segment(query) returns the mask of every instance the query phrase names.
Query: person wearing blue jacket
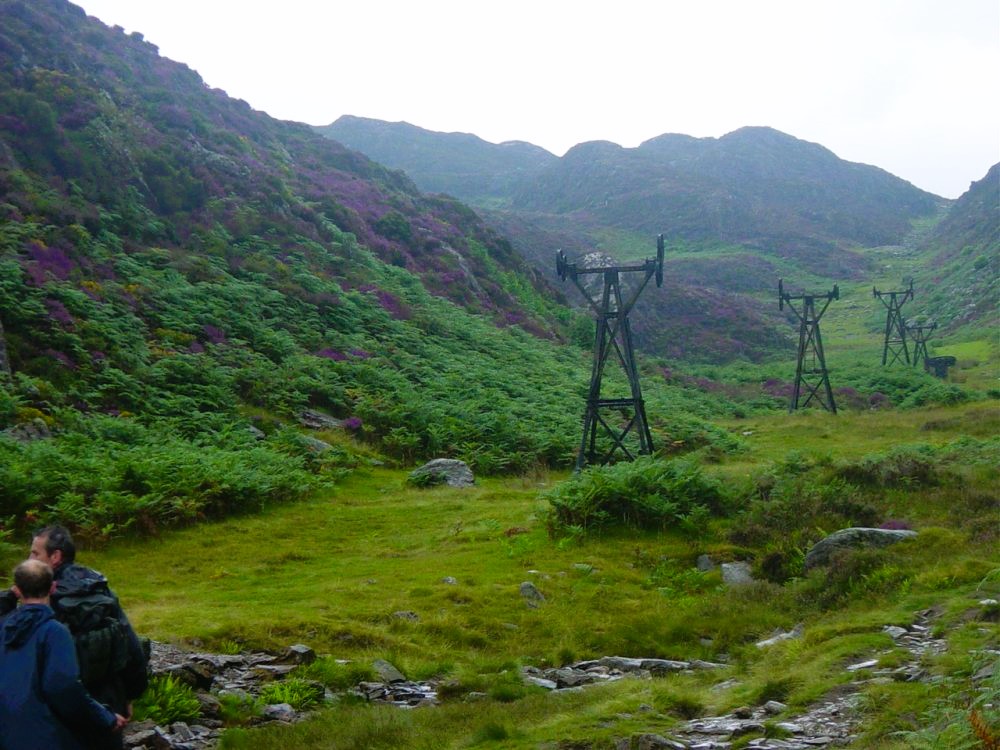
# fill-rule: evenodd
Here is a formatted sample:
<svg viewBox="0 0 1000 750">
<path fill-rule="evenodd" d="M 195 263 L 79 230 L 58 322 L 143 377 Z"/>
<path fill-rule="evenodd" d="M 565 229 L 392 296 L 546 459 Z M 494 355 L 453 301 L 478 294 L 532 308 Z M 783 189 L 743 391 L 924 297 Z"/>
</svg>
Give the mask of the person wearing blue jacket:
<svg viewBox="0 0 1000 750">
<path fill-rule="evenodd" d="M 28 559 L 15 568 L 13 589 L 22 605 L 0 621 L 0 750 L 81 750 L 82 746 L 76 739 L 80 734 L 97 731 L 111 734 L 125 727 L 126 719 L 97 702 L 88 694 L 79 679 L 79 668 L 72 638 L 67 628 L 56 620 L 48 602 L 53 580 L 52 568 L 40 561 Z"/>
</svg>

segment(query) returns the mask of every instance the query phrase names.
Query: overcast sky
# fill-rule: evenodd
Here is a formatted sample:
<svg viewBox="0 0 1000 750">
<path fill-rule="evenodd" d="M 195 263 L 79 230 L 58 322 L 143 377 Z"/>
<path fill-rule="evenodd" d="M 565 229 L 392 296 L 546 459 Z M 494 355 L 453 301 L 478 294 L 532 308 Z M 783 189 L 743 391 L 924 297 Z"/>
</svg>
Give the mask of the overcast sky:
<svg viewBox="0 0 1000 750">
<path fill-rule="evenodd" d="M 580 141 L 608 140 L 630 147 L 666 131 L 714 138 L 746 125 L 764 125 L 824 146 L 846 160 L 876 165 L 933 193 L 954 199 L 1000 160 L 1000 1 L 988 0 L 570 0 L 78 0 L 85 10 L 108 24 L 143 33 L 167 57 L 188 64 L 212 85 L 275 117 L 320 125 L 346 114 L 411 123 L 431 130 L 471 132 L 489 141 L 526 140 L 560 155 Z"/>
</svg>

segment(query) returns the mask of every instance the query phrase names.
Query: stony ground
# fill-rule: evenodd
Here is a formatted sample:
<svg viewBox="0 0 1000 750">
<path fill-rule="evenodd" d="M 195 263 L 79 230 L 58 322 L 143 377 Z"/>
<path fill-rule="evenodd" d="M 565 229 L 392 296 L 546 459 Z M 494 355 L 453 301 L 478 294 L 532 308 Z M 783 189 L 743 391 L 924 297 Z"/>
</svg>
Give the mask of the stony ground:
<svg viewBox="0 0 1000 750">
<path fill-rule="evenodd" d="M 668 737 L 651 732 L 618 739 L 617 750 L 651 750 L 658 747 L 679 750 L 728 750 L 738 738 L 759 734 L 745 745 L 758 750 L 798 750 L 851 745 L 859 723 L 858 694 L 865 684 L 872 682 L 928 680 L 924 658 L 945 651 L 946 641 L 932 636 L 933 611 L 918 612 L 912 625 L 885 627 L 884 631 L 911 656 L 902 666 L 880 669 L 878 657 L 844 667 L 856 677 L 801 713 L 793 713 L 781 702 L 771 701 L 759 706 L 744 706 L 727 715 L 698 717 L 678 726 Z M 154 675 L 170 674 L 196 689 L 203 711 L 198 723 L 176 723 L 162 728 L 148 722 L 129 726 L 125 738 L 127 747 L 154 750 L 202 750 L 215 746 L 222 731 L 219 697 L 228 694 L 256 697 L 265 681 L 283 678 L 316 656 L 307 646 L 292 646 L 284 654 L 250 653 L 227 655 L 186 651 L 162 644 L 154 644 L 151 666 Z M 553 669 L 524 668 L 524 681 L 553 691 L 582 690 L 593 684 L 622 679 L 649 679 L 678 671 L 697 670 L 720 671 L 719 690 L 735 685 L 724 664 L 696 660 L 688 661 L 606 657 Z M 382 681 L 360 683 L 353 691 L 369 700 L 406 707 L 433 706 L 437 701 L 436 684 L 409 682 L 390 664 L 380 661 L 374 665 Z M 298 721 L 305 716 L 286 704 L 266 705 L 254 723 Z M 782 640 L 801 636 L 801 627 L 757 644 L 764 649 Z"/>
</svg>

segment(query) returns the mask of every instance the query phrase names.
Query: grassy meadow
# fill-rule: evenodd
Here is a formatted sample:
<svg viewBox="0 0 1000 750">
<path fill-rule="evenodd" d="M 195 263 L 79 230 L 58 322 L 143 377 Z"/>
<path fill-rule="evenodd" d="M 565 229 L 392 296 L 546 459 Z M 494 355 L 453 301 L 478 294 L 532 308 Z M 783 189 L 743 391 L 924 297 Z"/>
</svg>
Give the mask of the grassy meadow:
<svg viewBox="0 0 1000 750">
<path fill-rule="evenodd" d="M 403 471 L 384 468 L 357 469 L 330 493 L 252 515 L 166 533 L 155 540 L 127 540 L 84 557 L 112 579 L 138 629 L 158 639 L 222 650 L 307 643 L 325 656 L 366 665 L 376 658 L 389 659 L 411 679 L 443 678 L 453 685 L 442 707 L 406 712 L 346 700 L 298 726 L 263 730 L 233 729 L 225 747 L 536 747 L 547 741 L 577 740 L 600 743 L 638 731 L 665 732 L 689 715 L 713 715 L 773 694 L 799 710 L 850 678 L 842 666 L 894 648 L 882 625 L 911 623 L 915 611 L 935 607 L 939 631 L 956 644 L 955 651 L 926 665 L 945 680 L 937 685 L 878 685 L 860 747 L 918 747 L 920 739 L 895 733 L 927 731 L 924 715 L 942 706 L 984 658 L 969 651 L 997 645 L 995 624 L 981 620 L 979 600 L 1000 594 L 994 441 L 980 439 L 965 460 L 947 451 L 957 441 L 997 434 L 998 409 L 992 401 L 929 409 L 871 413 L 760 415 L 726 425 L 741 434 L 745 449 L 703 470 L 726 491 L 732 506 L 695 535 L 678 529 L 620 529 L 549 535 L 544 493 L 566 479 L 566 474 L 541 472 L 511 478 L 478 480 L 475 489 L 411 488 Z M 780 547 L 773 533 L 745 539 L 740 530 L 762 522 L 755 513 L 800 514 L 769 531 L 795 536 L 814 518 L 788 493 L 770 508 L 753 506 L 768 476 L 810 478 L 798 491 L 808 494 L 831 484 L 824 471 L 878 471 L 870 458 L 890 445 L 939 446 L 931 462 L 941 474 L 933 481 L 920 472 L 854 491 L 840 484 L 833 495 L 849 495 L 869 522 L 904 519 L 921 537 L 868 559 L 843 563 L 845 569 L 768 581 L 760 564 Z M 604 655 L 726 660 L 732 665 L 721 673 L 703 673 L 595 687 L 574 695 L 548 695 L 520 684 L 520 665 L 552 666 Z M 701 573 L 693 565 L 702 552 L 719 561 L 750 559 L 762 581 L 744 589 L 726 589 L 717 571 Z M 752 643 L 803 621 L 806 637 L 762 652 Z M 532 581 L 547 598 L 537 609 L 528 608 L 517 590 L 522 581 Z M 471 689 L 490 697 L 474 704 L 460 700 Z M 729 689 L 712 691 L 711 683 L 734 678 Z"/>
</svg>

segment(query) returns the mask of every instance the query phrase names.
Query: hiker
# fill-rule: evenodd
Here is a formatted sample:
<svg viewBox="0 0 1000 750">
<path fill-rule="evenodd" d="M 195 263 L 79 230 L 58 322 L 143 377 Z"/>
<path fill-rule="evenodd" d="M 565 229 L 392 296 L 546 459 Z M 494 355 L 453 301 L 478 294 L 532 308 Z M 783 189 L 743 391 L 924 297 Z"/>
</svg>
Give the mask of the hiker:
<svg viewBox="0 0 1000 750">
<path fill-rule="evenodd" d="M 57 619 L 68 627 L 75 643 L 81 681 L 91 696 L 117 713 L 131 720 L 132 701 L 140 696 L 148 684 L 147 654 L 103 575 L 96 571 L 75 563 L 76 547 L 68 530 L 60 526 L 49 526 L 37 531 L 32 540 L 30 558 L 46 563 L 54 570 L 55 587 L 51 599 L 51 606 Z M 122 733 L 81 735 L 82 744 L 89 750 L 117 750 L 123 747 Z"/>
<path fill-rule="evenodd" d="M 53 571 L 46 563 L 29 559 L 15 567 L 13 591 L 22 605 L 0 621 L 0 749 L 9 750 L 80 750 L 84 747 L 76 738 L 80 736 L 118 736 L 128 720 L 98 703 L 88 694 L 81 683 L 73 641 L 67 628 L 56 620 L 49 604 L 50 593 L 53 589 Z"/>
</svg>

